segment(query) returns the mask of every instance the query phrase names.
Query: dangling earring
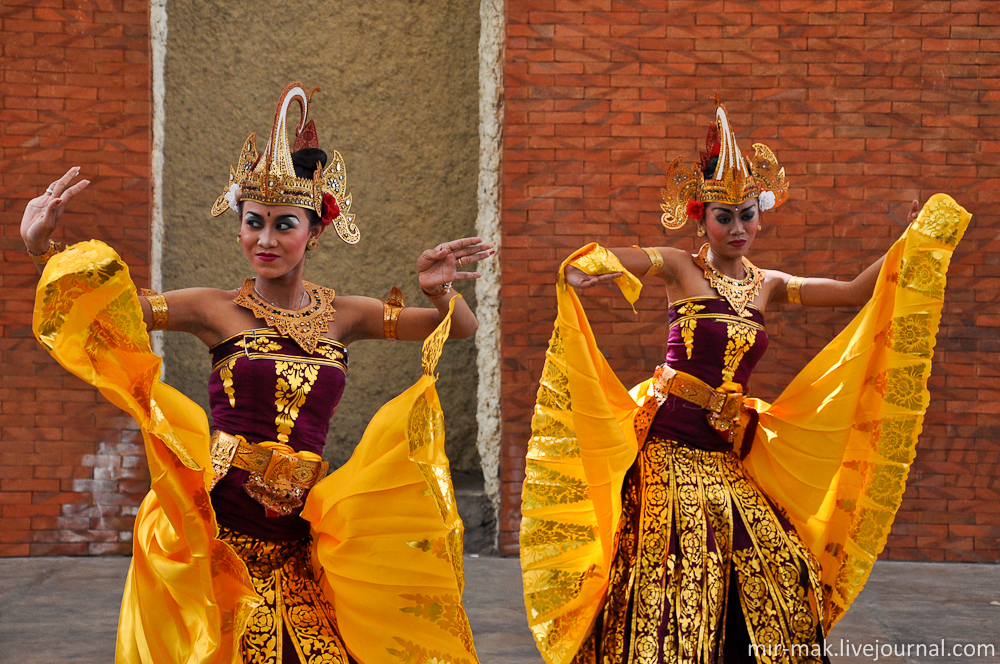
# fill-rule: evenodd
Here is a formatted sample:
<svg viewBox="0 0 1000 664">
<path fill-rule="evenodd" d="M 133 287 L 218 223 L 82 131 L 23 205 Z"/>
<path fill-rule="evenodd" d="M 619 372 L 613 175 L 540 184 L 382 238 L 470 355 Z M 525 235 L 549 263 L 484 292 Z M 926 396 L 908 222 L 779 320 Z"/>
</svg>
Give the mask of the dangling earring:
<svg viewBox="0 0 1000 664">
<path fill-rule="evenodd" d="M 706 229 L 702 226 L 698 226 L 697 233 L 697 237 L 702 237 L 706 236 Z"/>
<path fill-rule="evenodd" d="M 238 235 L 236 239 L 238 244 L 242 244 L 242 236 L 240 235 Z"/>
<path fill-rule="evenodd" d="M 308 251 L 314 251 L 318 246 L 318 240 L 315 236 L 307 242 L 306 249 Z"/>
</svg>

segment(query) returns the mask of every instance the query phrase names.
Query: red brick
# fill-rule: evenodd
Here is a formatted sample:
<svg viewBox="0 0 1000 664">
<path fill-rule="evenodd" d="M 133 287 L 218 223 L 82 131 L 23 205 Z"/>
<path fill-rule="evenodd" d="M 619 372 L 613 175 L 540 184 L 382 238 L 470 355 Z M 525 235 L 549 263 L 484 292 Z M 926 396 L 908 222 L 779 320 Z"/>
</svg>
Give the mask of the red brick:
<svg viewBox="0 0 1000 664">
<path fill-rule="evenodd" d="M 118 505 L 114 517 L 102 523 L 89 524 L 90 517 L 63 516 L 94 507 L 94 495 L 73 489 L 75 484 L 96 486 L 93 466 L 81 464 L 81 456 L 115 449 L 119 460 L 108 486 L 122 495 L 102 496 L 102 503 L 115 502 L 134 506 L 147 486 L 145 463 L 133 456 L 141 449 L 116 443 L 136 425 L 80 381 L 69 376 L 50 360 L 30 335 L 31 300 L 36 277 L 24 260 L 13 223 L 27 201 L 61 173 L 63 159 L 70 158 L 92 175 L 105 163 L 117 166 L 94 183 L 110 196 L 73 209 L 67 240 L 73 240 L 73 229 L 105 239 L 126 238 L 143 247 L 148 244 L 149 78 L 148 16 L 145 4 L 131 3 L 132 13 L 122 12 L 122 2 L 79 3 L 41 0 L 23 9 L 4 5 L 0 27 L 3 102 L 0 111 L 3 206 L 0 213 L 5 231 L 0 240 L 6 259 L 0 266 L 0 285 L 6 293 L 0 312 L 0 436 L 19 445 L 0 454 L 0 555 L 91 554 L 127 552 L 130 546 L 115 542 L 121 530 L 130 530 L 130 519 L 121 520 Z M 129 261 L 135 275 L 148 274 L 144 249 Z"/>
<path fill-rule="evenodd" d="M 1000 22 L 984 3 L 844 0 L 703 3 L 668 2 L 669 16 L 639 2 L 617 2 L 597 21 L 584 14 L 553 12 L 536 24 L 526 2 L 512 1 L 507 10 L 526 19 L 516 27 L 526 36 L 543 29 L 584 43 L 553 45 L 565 62 L 545 66 L 546 81 L 508 75 L 506 133 L 525 139 L 505 145 L 503 190 L 505 251 L 502 293 L 519 304 L 504 311 L 503 422 L 501 552 L 517 554 L 517 515 L 524 450 L 542 356 L 554 313 L 552 273 L 560 256 L 592 239 L 612 245 L 662 240 L 656 223 L 663 164 L 677 153 L 693 160 L 704 139 L 713 91 L 719 91 L 745 144 L 756 139 L 773 147 L 793 181 L 792 198 L 761 237 L 760 264 L 827 265 L 838 278 L 850 278 L 889 245 L 904 223 L 903 200 L 942 191 L 952 193 L 977 216 L 951 266 L 947 307 L 939 335 L 931 403 L 911 484 L 885 554 L 891 559 L 996 561 L 1000 557 L 998 496 L 974 493 L 994 486 L 997 387 L 984 379 L 1000 377 L 994 317 L 971 305 L 999 300 L 1000 268 L 990 249 L 1000 195 L 1000 169 L 990 157 L 1000 153 L 1000 39 L 991 39 Z M 661 301 L 643 298 L 637 320 L 620 299 L 606 293 L 583 298 L 600 343 L 622 380 L 640 380 L 661 359 Z M 850 313 L 784 310 L 769 313 L 769 327 L 778 341 L 756 370 L 755 385 L 763 398 L 773 398 L 820 347 L 850 320 Z M 585 149 L 534 150 L 533 138 L 586 137 Z M 523 100 L 544 98 L 554 103 L 537 117 L 521 112 Z M 610 101 L 606 110 L 567 106 L 582 99 Z M 665 242 L 694 246 L 684 230 Z M 572 115 L 546 116 L 551 111 L 584 114 L 576 126 Z M 509 62 L 526 54 L 508 47 Z M 555 203 L 522 209 L 532 200 Z"/>
</svg>

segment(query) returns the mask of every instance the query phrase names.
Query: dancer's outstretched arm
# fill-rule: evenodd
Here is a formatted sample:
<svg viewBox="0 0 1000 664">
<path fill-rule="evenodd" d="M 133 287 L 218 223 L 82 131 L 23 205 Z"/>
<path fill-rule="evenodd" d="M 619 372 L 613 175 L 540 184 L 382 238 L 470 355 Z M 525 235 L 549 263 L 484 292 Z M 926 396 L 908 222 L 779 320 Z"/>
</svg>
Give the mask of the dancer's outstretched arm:
<svg viewBox="0 0 1000 664">
<path fill-rule="evenodd" d="M 774 280 L 774 285 L 770 284 L 770 302 L 788 302 L 789 284 L 793 279 L 797 279 L 798 296 L 802 305 L 817 307 L 862 306 L 871 298 L 885 255 L 883 255 L 851 281 L 839 281 L 834 279 L 814 277 L 802 278 L 774 270 L 768 270 L 768 281 Z M 918 200 L 912 200 L 908 223 L 912 223 L 919 213 L 920 207 Z"/>
</svg>

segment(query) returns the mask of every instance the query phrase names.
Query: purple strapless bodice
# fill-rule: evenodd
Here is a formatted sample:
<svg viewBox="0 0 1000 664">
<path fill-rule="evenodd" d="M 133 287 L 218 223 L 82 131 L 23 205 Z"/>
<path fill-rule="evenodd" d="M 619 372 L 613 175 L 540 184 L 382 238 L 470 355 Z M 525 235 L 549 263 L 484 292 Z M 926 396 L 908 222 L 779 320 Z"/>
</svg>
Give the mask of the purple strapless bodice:
<svg viewBox="0 0 1000 664">
<path fill-rule="evenodd" d="M 331 417 L 344 391 L 348 362 L 347 348 L 338 342 L 323 337 L 311 356 L 293 340 L 270 328 L 242 332 L 211 347 L 213 367 L 209 382 L 209 396 L 214 429 L 241 436 L 251 443 L 270 441 L 285 443 L 297 451 L 308 451 L 322 456 Z M 249 475 L 248 471 L 233 467 L 218 483 L 210 495 L 219 525 L 262 539 L 277 541 L 296 540 L 309 534 L 309 524 L 298 515 L 301 508 L 289 516 L 267 518 L 265 508 L 248 495 L 243 487 Z"/>
<path fill-rule="evenodd" d="M 716 389 L 726 382 L 740 383 L 745 390 L 752 371 L 766 350 L 768 343 L 763 314 L 755 307 L 748 307 L 751 318 L 741 318 L 722 297 L 696 297 L 674 302 L 668 309 L 669 325 L 666 362 L 673 369 L 693 375 Z M 649 430 L 649 436 L 672 440 L 702 449 L 725 450 L 733 446 L 708 424 L 705 410 L 679 397 L 671 395 L 660 407 Z"/>
</svg>

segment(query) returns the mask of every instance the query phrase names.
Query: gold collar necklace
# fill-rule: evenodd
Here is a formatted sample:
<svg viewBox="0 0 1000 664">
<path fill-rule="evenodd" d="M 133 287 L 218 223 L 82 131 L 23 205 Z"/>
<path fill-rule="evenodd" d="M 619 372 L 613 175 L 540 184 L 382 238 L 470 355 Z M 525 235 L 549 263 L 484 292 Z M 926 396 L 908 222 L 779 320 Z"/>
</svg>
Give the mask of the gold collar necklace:
<svg viewBox="0 0 1000 664">
<path fill-rule="evenodd" d="M 263 300 L 273 308 L 284 310 L 261 293 L 256 287 L 255 280 L 254 281 L 253 289 L 256 296 Z M 302 297 L 299 298 L 300 306 L 296 309 L 290 311 L 301 311 L 302 308 L 301 303 Z M 308 300 L 308 294 L 304 289 L 303 294 Z"/>
<path fill-rule="evenodd" d="M 255 289 L 255 278 L 247 278 L 233 302 L 251 311 L 255 317 L 264 320 L 267 325 L 282 334 L 290 337 L 305 351 L 312 355 L 320 338 L 329 328 L 329 324 L 334 318 L 335 310 L 332 305 L 335 295 L 334 290 L 303 281 L 303 286 L 310 299 L 305 308 L 297 310 L 288 310 L 278 307 L 269 301 Z"/>
<path fill-rule="evenodd" d="M 749 318 L 753 315 L 747 310 L 747 306 L 752 303 L 759 293 L 764 281 L 765 271 L 754 266 L 745 256 L 741 259 L 747 275 L 741 280 L 735 279 L 721 273 L 711 265 L 707 258 L 709 247 L 707 242 L 701 248 L 694 261 L 702 270 L 711 287 L 719 293 L 741 317 Z"/>
</svg>

